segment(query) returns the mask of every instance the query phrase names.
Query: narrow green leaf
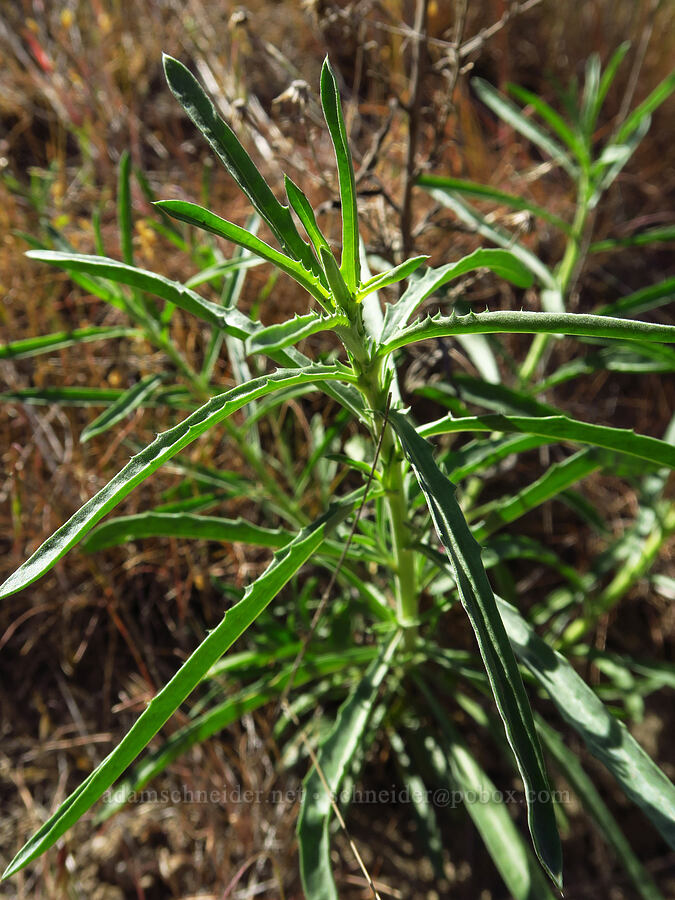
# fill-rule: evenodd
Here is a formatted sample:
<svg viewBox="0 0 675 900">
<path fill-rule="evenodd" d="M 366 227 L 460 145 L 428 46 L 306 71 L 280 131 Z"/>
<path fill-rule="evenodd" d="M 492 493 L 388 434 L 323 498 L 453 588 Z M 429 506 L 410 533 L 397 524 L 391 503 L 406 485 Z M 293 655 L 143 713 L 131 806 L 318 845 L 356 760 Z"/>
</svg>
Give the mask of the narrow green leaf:
<svg viewBox="0 0 675 900">
<path fill-rule="evenodd" d="M 130 183 L 131 159 L 128 150 L 124 150 L 120 157 L 119 164 L 118 189 L 118 221 L 123 261 L 129 265 L 134 265 L 133 240 L 133 227 Z"/>
<path fill-rule="evenodd" d="M 357 293 L 357 301 L 361 300 L 373 292 L 377 291 L 408 278 L 424 262 L 430 257 L 427 256 L 418 256 L 412 258 L 401 264 L 391 269 L 374 276 L 361 285 Z"/>
<path fill-rule="evenodd" d="M 611 715 L 589 686 L 580 678 L 566 659 L 547 645 L 511 605 L 499 599 L 498 606 L 512 645 L 518 657 L 548 694 L 562 717 L 584 740 L 589 750 L 615 777 L 625 794 L 644 811 L 671 847 L 675 849 L 675 787 L 633 738 L 623 723 Z"/>
<path fill-rule="evenodd" d="M 554 900 L 546 879 L 516 827 L 505 804 L 497 799 L 501 794 L 463 742 L 430 690 L 426 689 L 425 694 L 442 729 L 444 737 L 442 745 L 431 735 L 426 736 L 423 750 L 425 760 L 435 774 L 437 781 L 447 789 L 452 797 L 459 793 L 470 816 L 511 896 L 516 900 Z"/>
<path fill-rule="evenodd" d="M 665 900 L 647 870 L 638 859 L 616 821 L 590 778 L 584 770 L 575 754 L 566 747 L 560 735 L 539 716 L 535 716 L 535 722 L 545 748 L 554 760 L 561 773 L 577 795 L 589 815 L 596 825 L 600 834 L 614 851 L 616 858 L 625 869 L 634 885 L 637 892 L 644 900 Z"/>
<path fill-rule="evenodd" d="M 561 146 L 536 124 L 526 117 L 518 107 L 500 93 L 486 81 L 480 78 L 471 78 L 471 84 L 481 100 L 505 122 L 545 152 L 555 162 L 563 167 L 574 179 L 578 175 L 578 169 Z M 509 85 L 510 91 L 515 86 Z"/>
<path fill-rule="evenodd" d="M 10 877 L 48 849 L 89 809 L 124 771 L 204 677 L 213 665 L 246 630 L 303 564 L 315 553 L 325 538 L 327 530 L 334 524 L 334 513 L 330 512 L 305 529 L 285 548 L 278 553 L 263 574 L 247 588 L 242 599 L 227 611 L 218 626 L 212 630 L 177 672 L 155 696 L 120 743 L 68 798 L 17 854 L 3 874 L 3 879 Z"/>
<path fill-rule="evenodd" d="M 132 267 L 111 259 L 52 251 L 31 251 L 28 255 L 66 269 L 74 280 L 79 282 L 78 271 L 97 272 L 118 282 L 130 285 L 154 294 L 220 328 L 230 335 L 243 340 L 262 327 L 234 308 L 225 308 L 206 300 L 180 283 L 174 282 L 152 272 Z M 361 395 L 349 384 L 326 384 L 323 389 L 338 402 L 347 408 L 360 420 L 365 420 L 365 415 Z M 272 357 L 276 363 L 298 367 L 311 364 L 311 360 L 296 350 L 290 348 L 286 351 L 280 351 Z M 111 294 L 107 301 L 123 307 L 120 299 Z M 40 396 L 48 396 L 48 389 L 41 389 Z M 65 397 L 68 389 L 63 389 Z"/>
<path fill-rule="evenodd" d="M 288 208 L 278 201 L 250 157 L 228 125 L 219 117 L 213 104 L 191 72 L 180 62 L 165 54 L 163 58 L 166 78 L 172 92 L 263 219 L 267 222 L 284 250 L 294 259 L 302 262 L 307 269 L 311 269 L 315 263 L 309 245 L 300 237 Z"/>
<path fill-rule="evenodd" d="M 675 89 L 675 72 L 672 72 L 651 92 L 645 100 L 634 109 L 620 126 L 612 141 L 615 144 L 622 144 L 628 141 L 633 134 L 639 129 L 641 124 L 666 100 Z"/>
<path fill-rule="evenodd" d="M 499 249 L 479 249 L 458 261 L 435 269 L 428 269 L 423 276 L 412 283 L 397 302 L 388 305 L 386 309 L 384 323 L 380 340 L 383 344 L 399 333 L 411 316 L 428 297 L 455 278 L 472 271 L 483 268 L 488 269 L 519 287 L 529 287 L 533 279 L 527 268 L 510 251 Z"/>
<path fill-rule="evenodd" d="M 471 403 L 499 413 L 542 417 L 561 414 L 560 410 L 553 406 L 534 399 L 529 393 L 501 384 L 497 385 L 487 384 L 481 379 L 462 373 L 453 374 L 452 382 L 439 382 L 421 386 L 415 392 L 427 397 L 442 405 L 452 409 L 455 400 L 458 396 L 465 403 Z M 461 415 L 470 416 L 468 409 Z"/>
<path fill-rule="evenodd" d="M 402 737 L 397 732 L 389 732 L 389 738 L 390 744 L 395 755 L 397 766 L 401 773 L 405 788 L 419 823 L 421 832 L 420 837 L 422 846 L 434 869 L 437 878 L 444 878 L 443 837 L 437 820 L 436 811 L 431 799 L 432 794 L 419 774 L 414 770 L 412 761 Z"/>
<path fill-rule="evenodd" d="M 353 297 L 360 282 L 360 267 L 358 217 L 355 178 L 353 166 L 336 78 L 327 56 L 322 67 L 320 87 L 321 101 L 324 114 L 334 148 L 337 163 L 342 213 L 342 252 L 341 271 L 348 289 Z"/>
<path fill-rule="evenodd" d="M 550 223 L 567 234 L 571 234 L 571 226 L 562 219 L 547 210 L 520 196 L 507 193 L 490 186 L 462 179 L 428 174 L 422 174 L 418 178 L 416 183 L 422 187 L 448 191 L 454 191 L 483 199 L 492 200 L 496 203 L 507 206 L 513 209 L 527 211 L 539 218 Z"/>
<path fill-rule="evenodd" d="M 597 122 L 598 116 L 604 102 L 606 96 L 613 82 L 619 67 L 630 47 L 630 42 L 626 41 L 619 46 L 612 56 L 602 75 L 596 97 L 594 107 L 591 113 L 591 119 L 593 123 Z"/>
<path fill-rule="evenodd" d="M 649 130 L 651 123 L 651 118 L 648 114 L 639 123 L 636 128 L 623 143 L 610 143 L 606 145 L 601 154 L 591 168 L 591 174 L 595 188 L 589 200 L 589 209 L 594 209 L 602 195 L 611 185 L 628 162 Z"/>
<path fill-rule="evenodd" d="M 124 392 L 118 389 L 87 387 L 73 387 L 66 386 L 58 388 L 30 388 L 0 393 L 0 401 L 14 401 L 38 405 L 62 404 L 68 406 L 107 406 L 120 398 Z M 194 405 L 191 401 L 189 389 L 179 385 L 159 389 L 148 405 L 161 405 L 193 410 Z"/>
<path fill-rule="evenodd" d="M 84 443 L 107 430 L 127 416 L 135 409 L 144 404 L 162 382 L 162 375 L 148 375 L 126 391 L 109 407 L 83 430 L 80 436 L 80 442 Z"/>
<path fill-rule="evenodd" d="M 321 246 L 330 252 L 330 246 L 317 224 L 313 209 L 308 199 L 304 193 L 288 176 L 284 176 L 285 189 L 291 206 L 300 220 L 314 248 L 318 260 L 320 260 Z"/>
<path fill-rule="evenodd" d="M 300 262 L 277 251 L 245 229 L 221 218 L 208 210 L 190 202 L 177 200 L 158 201 L 156 205 L 175 218 L 197 227 L 201 228 L 247 249 L 274 265 L 279 269 L 289 275 L 302 286 L 324 306 L 328 296 L 317 275 L 314 274 Z"/>
<path fill-rule="evenodd" d="M 355 301 L 350 293 L 341 271 L 331 251 L 321 246 L 320 251 L 322 264 L 331 292 L 332 298 L 335 302 L 336 308 L 347 312 L 351 311 Z"/>
<path fill-rule="evenodd" d="M 302 316 L 297 316 L 285 322 L 266 327 L 255 333 L 246 343 L 246 352 L 253 354 L 260 352 L 272 352 L 297 343 L 310 335 L 320 332 L 334 329 L 338 326 L 349 327 L 349 319 L 343 314 L 335 314 L 321 317 L 313 312 Z"/>
<path fill-rule="evenodd" d="M 23 339 L 6 344 L 0 346 L 0 359 L 13 359 L 26 358 L 56 351 L 80 343 L 124 337 L 133 338 L 139 338 L 143 336 L 139 330 L 126 327 L 89 327 Z"/>
<path fill-rule="evenodd" d="M 426 438 L 445 433 L 484 431 L 508 433 L 519 432 L 526 435 L 535 435 L 545 439 L 546 443 L 569 441 L 606 449 L 618 453 L 625 454 L 673 469 L 675 465 L 675 447 L 666 441 L 635 433 L 631 430 L 590 424 L 564 416 L 505 416 L 498 414 L 453 419 L 451 415 L 421 427 L 418 432 Z"/>
<path fill-rule="evenodd" d="M 568 313 L 555 313 L 520 311 L 497 311 L 444 317 L 439 314 L 416 322 L 383 341 L 377 349 L 377 355 L 382 356 L 410 343 L 437 337 L 449 337 L 460 334 L 493 333 L 539 333 L 625 339 L 637 341 L 657 341 L 667 343 L 675 343 L 675 326 L 665 325 L 603 316 Z"/>
<path fill-rule="evenodd" d="M 159 512 L 155 511 L 115 518 L 102 524 L 92 531 L 82 544 L 86 552 L 95 552 L 135 540 L 156 537 L 168 537 L 232 543 L 236 542 L 279 549 L 287 544 L 293 537 L 292 533 L 279 529 L 271 529 L 256 525 L 241 518 L 231 519 L 182 513 Z"/>
<path fill-rule="evenodd" d="M 82 272 L 100 275 L 116 282 L 129 285 L 157 296 L 217 327 L 230 330 L 238 336 L 244 336 L 246 332 L 241 327 L 237 328 L 236 324 L 241 315 L 224 309 L 220 306 L 205 299 L 198 294 L 181 284 L 149 271 L 131 266 L 112 259 L 86 255 L 65 253 L 57 251 L 29 251 L 26 255 L 30 257 L 56 266 L 70 272 Z"/>
<path fill-rule="evenodd" d="M 595 313 L 605 315 L 622 315 L 635 314 L 657 308 L 675 299 L 675 276 L 653 285 L 646 287 L 599 308 Z"/>
<path fill-rule="evenodd" d="M 584 143 L 555 110 L 538 95 L 516 84 L 510 83 L 507 86 L 507 91 L 524 105 L 530 105 L 540 117 L 558 136 L 579 160 L 587 158 L 588 154 Z M 524 117 L 529 127 L 534 124 L 530 119 Z M 549 155 L 553 155 L 550 150 L 545 150 Z"/>
<path fill-rule="evenodd" d="M 610 371 L 632 373 L 659 372 L 668 372 L 675 371 L 675 353 L 669 350 L 670 358 L 664 358 L 660 353 L 656 356 L 650 352 L 654 349 L 665 350 L 664 346 L 653 344 L 635 344 L 627 341 L 625 346 L 608 346 L 596 352 L 589 353 L 562 365 L 548 377 L 537 383 L 535 391 L 543 393 L 558 385 L 581 376 L 601 371 Z M 633 352 L 632 347 L 639 348 Z"/>
<path fill-rule="evenodd" d="M 484 381 L 490 384 L 500 384 L 501 376 L 498 364 L 488 338 L 484 335 L 478 334 L 469 334 L 467 335 L 457 335 L 456 340 L 462 346 L 468 357 Z"/>
<path fill-rule="evenodd" d="M 103 517 L 139 484 L 199 436 L 251 401 L 284 387 L 295 384 L 333 380 L 353 381 L 353 376 L 342 367 L 315 365 L 302 370 L 284 369 L 236 387 L 213 398 L 178 425 L 160 435 L 147 447 L 134 457 L 117 475 L 62 526 L 17 570 L 0 587 L 0 599 L 22 589 L 43 575 Z"/>
<path fill-rule="evenodd" d="M 84 387 L 62 387 L 58 388 L 30 388 L 0 393 L 0 402 L 13 401 L 37 405 L 43 405 L 62 404 L 70 406 L 105 406 L 119 398 L 123 392 L 117 389 Z"/>
<path fill-rule="evenodd" d="M 595 123 L 594 113 L 597 106 L 600 84 L 601 65 L 598 53 L 593 53 L 587 58 L 585 69 L 585 80 L 580 113 L 580 121 L 581 129 L 587 140 L 591 141 Z"/>
<path fill-rule="evenodd" d="M 589 252 L 594 253 L 602 252 L 634 246 L 644 246 L 659 242 L 670 242 L 675 241 L 675 225 L 668 225 L 654 227 L 625 238 L 608 239 L 591 244 L 589 248 Z"/>
<path fill-rule="evenodd" d="M 469 203 L 453 192 L 434 188 L 428 188 L 431 195 L 442 205 L 452 210 L 459 220 L 476 232 L 500 247 L 507 250 L 529 269 L 541 285 L 549 291 L 555 293 L 559 288 L 554 275 L 537 256 L 516 240 L 515 235 L 503 228 L 493 225 Z"/>
<path fill-rule="evenodd" d="M 447 461 L 448 476 L 455 483 L 464 479 L 476 472 L 485 473 L 485 477 L 489 477 L 489 468 L 495 465 L 510 456 L 539 447 L 546 439 L 534 435 L 501 436 L 487 439 L 478 439 L 451 453 Z M 426 425 L 419 429 L 419 433 L 429 437 Z"/>
<path fill-rule="evenodd" d="M 264 261 L 258 258 L 251 256 L 244 256 L 228 259 L 214 264 L 203 269 L 185 281 L 185 286 L 189 288 L 194 288 L 204 283 L 220 283 L 224 277 L 234 274 L 235 272 L 261 265 Z M 229 304 L 222 304 L 225 306 L 231 305 Z"/>
<path fill-rule="evenodd" d="M 389 670 L 392 658 L 402 635 L 398 631 L 382 651 L 340 709 L 333 727 L 323 742 L 317 755 L 319 765 L 332 797 L 337 794 L 351 762 L 360 745 L 381 686 Z M 305 778 L 303 796 L 297 829 L 300 853 L 300 869 L 305 894 L 315 900 L 337 900 L 338 896 L 331 870 L 329 833 L 328 829 L 332 810 L 331 798 L 327 793 L 323 781 L 314 769 Z"/>
<path fill-rule="evenodd" d="M 471 533 L 455 496 L 455 487 L 442 473 L 435 462 L 429 445 L 401 413 L 390 412 L 390 421 L 396 431 L 426 499 L 439 539 L 449 556 L 462 603 L 472 625 L 496 702 L 528 796 L 528 821 L 537 855 L 555 883 L 561 885 L 561 851 L 548 780 L 529 705 L 516 662 L 497 608 L 494 596 L 480 556 L 480 549 Z"/>
<path fill-rule="evenodd" d="M 484 520 L 473 531 L 475 540 L 482 541 L 508 523 L 515 521 L 526 513 L 557 497 L 561 492 L 576 484 L 584 478 L 601 467 L 601 461 L 594 450 L 584 449 L 562 461 L 553 464 L 535 481 L 512 496 L 508 496 L 472 510 L 471 519 L 481 518 Z"/>
</svg>

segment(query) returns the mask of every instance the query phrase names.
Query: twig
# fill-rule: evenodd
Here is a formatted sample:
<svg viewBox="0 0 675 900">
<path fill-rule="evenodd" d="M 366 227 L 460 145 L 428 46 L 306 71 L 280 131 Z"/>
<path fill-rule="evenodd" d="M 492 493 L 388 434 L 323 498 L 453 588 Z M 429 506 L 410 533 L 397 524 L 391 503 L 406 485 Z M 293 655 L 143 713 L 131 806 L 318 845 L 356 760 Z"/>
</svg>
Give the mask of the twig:
<svg viewBox="0 0 675 900">
<path fill-rule="evenodd" d="M 483 29 L 476 35 L 463 44 L 458 50 L 460 59 L 464 58 L 482 47 L 485 42 L 491 38 L 497 33 L 514 17 L 528 11 L 541 3 L 543 0 L 525 0 L 527 1 L 517 5 L 510 6 L 504 13 L 499 20 L 492 25 Z"/>
<path fill-rule="evenodd" d="M 375 900 L 382 900 L 359 851 L 346 825 L 344 818 L 334 797 L 316 754 L 310 742 L 301 726 L 298 718 L 285 699 L 282 699 L 282 707 L 287 716 L 291 719 L 296 727 L 300 728 L 300 737 L 330 801 L 332 809 L 348 841 L 349 845 L 369 887 Z"/>
<path fill-rule="evenodd" d="M 429 157 L 429 167 L 433 168 L 440 158 L 444 142 L 443 138 L 450 113 L 453 108 L 453 102 L 454 94 L 460 72 L 460 60 L 458 51 L 462 41 L 468 7 L 468 0 L 455 0 L 455 19 L 453 31 L 452 46 L 445 57 L 433 67 L 441 71 L 447 82 L 447 88 L 445 94 L 445 100 L 442 104 L 434 128 L 435 133 L 433 145 Z"/>
<path fill-rule="evenodd" d="M 653 32 L 656 14 L 661 4 L 661 0 L 652 0 L 642 32 L 626 87 L 617 119 L 617 123 L 622 123 L 627 117 L 637 86 L 640 72 L 646 56 L 650 40 Z"/>
<path fill-rule="evenodd" d="M 406 160 L 401 208 L 401 235 L 403 260 L 412 255 L 414 242 L 412 232 L 412 192 L 417 174 L 416 155 L 420 124 L 420 100 L 422 80 L 423 43 L 426 39 L 427 0 L 417 0 L 414 25 L 409 97 L 407 105 L 408 121 L 408 136 Z"/>
</svg>

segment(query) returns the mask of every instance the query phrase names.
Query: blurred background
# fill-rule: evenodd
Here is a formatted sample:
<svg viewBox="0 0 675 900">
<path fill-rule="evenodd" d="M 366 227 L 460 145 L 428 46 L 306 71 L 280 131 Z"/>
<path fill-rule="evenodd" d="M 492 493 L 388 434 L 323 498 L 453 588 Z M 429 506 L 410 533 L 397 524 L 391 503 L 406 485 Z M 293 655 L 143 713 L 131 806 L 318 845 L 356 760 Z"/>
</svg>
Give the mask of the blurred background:
<svg viewBox="0 0 675 900">
<path fill-rule="evenodd" d="M 98 232 L 108 254 L 121 257 L 116 218 L 117 166 L 125 150 L 149 187 L 133 182 L 134 242 L 137 264 L 182 281 L 194 273 L 194 264 L 156 228 L 148 197 L 195 199 L 241 225 L 249 214 L 245 201 L 165 86 L 161 52 L 180 58 L 193 70 L 281 196 L 283 169 L 307 192 L 331 238 L 339 239 L 332 151 L 317 102 L 320 67 L 327 52 L 338 72 L 359 180 L 360 205 L 368 250 L 393 263 L 405 248 L 430 254 L 434 265 L 455 259 L 480 243 L 416 189 L 410 202 L 411 223 L 400 221 L 410 149 L 408 107 L 416 121 L 415 161 L 420 170 L 463 177 L 527 196 L 569 221 L 574 212 L 574 192 L 563 172 L 544 167 L 534 147 L 494 117 L 473 93 L 469 78 L 478 74 L 500 89 L 513 80 L 560 106 L 560 88 L 583 76 L 586 59 L 595 51 L 605 63 L 622 41 L 632 44 L 600 117 L 598 138 L 667 75 L 675 55 L 674 4 L 641 0 L 429 2 L 419 82 L 413 80 L 415 2 L 250 0 L 244 5 L 202 0 L 13 0 L 0 6 L 0 341 L 116 321 L 114 311 L 58 273 L 23 257 L 30 236 L 47 243 L 57 233 L 81 252 L 96 252 Z M 73 553 L 45 579 L 8 601 L 0 612 L 2 734 L 0 853 L 4 865 L 45 816 L 107 752 L 204 631 L 219 620 L 223 606 L 218 581 L 245 585 L 265 561 L 233 547 L 158 540 L 137 545 L 138 552 Z M 28 874 L 15 879 L 2 896 L 117 898 L 300 896 L 293 833 L 298 807 L 292 802 L 247 805 L 233 801 L 219 804 L 138 804 L 97 829 L 82 822 Z M 8 392 L 94 385 L 118 390 L 166 363 L 142 342 L 109 342 L 25 360 L 0 362 L 0 575 L 6 575 L 129 459 L 128 438 L 149 438 L 172 422 L 173 413 L 135 414 L 119 433 L 80 446 L 77 435 L 96 413 L 88 406 L 11 402 Z M 353 834 L 366 847 L 371 871 L 399 897 L 504 898 L 504 889 L 469 827 L 449 850 L 449 893 L 440 892 L 417 849 L 408 809 L 392 804 L 386 815 L 376 806 L 354 809 Z M 594 240 L 672 223 L 675 194 L 673 98 L 654 114 L 651 130 L 595 215 Z M 179 760 L 155 788 L 297 787 L 301 771 L 279 782 L 271 711 L 256 713 Z M 582 418 L 661 436 L 675 406 L 673 381 L 657 375 L 595 380 L 589 393 L 563 392 L 565 407 Z M 595 260 L 579 274 L 574 308 L 588 309 L 674 274 L 671 242 Z M 634 897 L 579 811 L 571 808 L 565 849 L 567 898 Z M 673 613 L 668 604 L 640 594 L 639 584 L 609 626 L 642 654 L 673 662 Z M 675 861 L 634 808 L 622 807 L 599 769 L 593 770 L 631 840 L 666 894 L 675 897 Z M 289 280 L 272 281 L 266 266 L 248 274 L 242 305 L 268 323 L 306 310 L 306 300 Z M 633 730 L 646 749 L 672 775 L 673 709 L 657 691 Z M 599 474 L 588 487 L 589 500 L 613 516 L 617 530 L 635 513 L 635 497 L 625 481 Z M 556 235 L 523 217 L 514 222 L 521 238 L 546 261 L 560 258 Z M 166 471 L 127 499 L 123 512 L 141 510 L 182 477 Z M 189 353 L 202 353 L 203 334 L 193 319 L 175 318 L 176 338 Z M 232 451 L 211 436 L 190 454 L 190 462 L 216 465 Z M 583 568 L 586 540 L 564 516 L 555 539 L 575 549 L 577 566 Z M 485 292 L 479 281 L 470 300 L 508 306 L 510 293 Z M 408 364 L 415 375 L 429 375 L 436 363 L 425 348 Z M 232 383 L 225 355 L 215 369 L 216 382 Z M 661 568 L 672 573 L 673 541 L 663 547 Z M 371 768 L 386 787 L 388 760 L 383 757 Z M 354 897 L 368 896 L 354 875 Z"/>
</svg>

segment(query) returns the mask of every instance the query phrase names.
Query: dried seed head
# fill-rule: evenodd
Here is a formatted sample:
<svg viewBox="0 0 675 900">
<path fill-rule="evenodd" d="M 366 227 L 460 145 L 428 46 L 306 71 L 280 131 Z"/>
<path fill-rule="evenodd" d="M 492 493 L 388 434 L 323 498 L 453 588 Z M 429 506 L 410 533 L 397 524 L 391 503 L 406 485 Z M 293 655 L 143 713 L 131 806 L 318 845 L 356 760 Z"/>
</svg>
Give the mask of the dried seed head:
<svg viewBox="0 0 675 900">
<path fill-rule="evenodd" d="M 295 79 L 286 90 L 273 99 L 273 103 L 278 105 L 285 104 L 296 108 L 304 112 L 309 101 L 309 86 L 306 81 L 299 79 Z"/>
</svg>

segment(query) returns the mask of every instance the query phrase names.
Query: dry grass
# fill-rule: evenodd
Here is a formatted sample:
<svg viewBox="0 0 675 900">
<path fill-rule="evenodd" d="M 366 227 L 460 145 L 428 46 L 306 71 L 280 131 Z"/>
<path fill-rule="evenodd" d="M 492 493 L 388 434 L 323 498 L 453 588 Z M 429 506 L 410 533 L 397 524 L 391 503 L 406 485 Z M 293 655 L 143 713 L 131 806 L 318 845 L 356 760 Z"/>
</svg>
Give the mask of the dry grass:
<svg viewBox="0 0 675 900">
<path fill-rule="evenodd" d="M 93 249 L 91 211 L 100 208 L 108 252 L 118 255 L 114 203 L 116 162 L 125 147 L 164 196 L 199 197 L 205 172 L 211 181 L 211 202 L 239 222 L 247 213 L 221 169 L 210 167 L 207 153 L 164 86 L 160 61 L 163 49 L 193 65 L 273 179 L 279 176 L 278 159 L 323 210 L 326 228 L 337 236 L 329 142 L 321 127 L 314 95 L 322 56 L 328 50 L 343 75 L 358 165 L 366 163 L 382 130 L 381 148 L 361 183 L 368 244 L 384 257 L 394 258 L 400 243 L 400 222 L 387 197 L 401 201 L 406 145 L 405 115 L 390 100 L 407 98 L 409 45 L 402 23 L 412 21 L 411 3 L 247 2 L 245 15 L 229 4 L 168 0 L 48 3 L 24 0 L 0 11 L 3 89 L 0 93 L 0 166 L 29 192 L 21 195 L 8 178 L 0 182 L 0 340 L 119 320 L 118 314 L 22 256 L 25 243 L 12 230 L 32 233 L 55 221 L 79 250 Z M 136 555 L 120 551 L 89 557 L 73 553 L 46 579 L 8 601 L 0 613 L 3 819 L 0 846 L 4 863 L 126 729 L 137 711 L 194 645 L 197 636 L 219 619 L 221 600 L 205 573 L 241 583 L 259 562 L 229 548 L 146 541 Z M 136 805 L 99 829 L 81 823 L 27 875 L 18 876 L 4 896 L 118 898 L 263 896 L 300 897 L 294 861 L 295 804 L 222 802 Z M 122 465 L 130 453 L 124 439 L 148 437 L 168 424 L 168 417 L 134 416 L 120 437 L 79 446 L 78 435 L 92 411 L 8 404 L 0 412 L 0 570 L 9 572 Z M 582 4 L 543 2 L 507 25 L 464 60 L 497 84 L 515 80 L 552 98 L 549 76 L 567 80 L 593 50 L 605 57 L 627 35 L 638 44 L 648 21 L 650 3 L 596 1 Z M 434 169 L 518 191 L 536 164 L 529 147 L 479 108 L 462 73 L 446 124 L 438 131 L 447 104 L 446 75 L 430 74 L 421 88 L 420 159 L 434 158 Z M 261 712 L 188 754 L 155 787 L 160 791 L 297 788 L 297 774 L 279 775 L 269 713 Z M 597 217 L 597 236 L 662 222 L 675 197 L 672 106 L 657 113 L 650 134 Z M 0 366 L 0 379 L 8 386 L 123 385 L 166 364 L 143 344 L 113 342 Z M 675 406 L 675 385 L 656 378 L 599 378 L 590 387 L 563 390 L 556 400 L 583 419 L 591 402 L 595 420 L 660 435 Z M 407 897 L 434 896 L 405 809 L 392 809 L 389 828 L 378 835 L 371 811 L 358 810 L 354 825 L 375 876 Z M 589 264 L 580 285 L 579 307 L 629 292 L 670 273 L 667 251 L 630 252 Z M 673 660 L 672 615 L 637 588 L 621 608 L 623 620 L 604 623 L 618 648 Z M 599 895 L 628 900 L 632 895 L 598 846 L 586 853 L 589 829 L 580 815 L 567 853 L 571 900 Z M 453 851 L 452 897 L 501 897 L 498 879 L 469 838 Z M 635 88 L 637 101 L 664 75 L 675 48 L 672 10 L 662 4 Z M 138 193 L 136 242 L 139 261 L 175 278 L 190 275 L 189 265 L 143 225 L 146 203 Z M 635 498 L 624 481 L 606 476 L 588 481 L 588 497 L 610 513 L 617 532 L 633 514 Z M 436 219 L 418 238 L 418 249 L 443 262 L 475 247 L 475 239 Z M 552 173 L 527 185 L 533 199 L 567 216 L 574 202 L 567 184 Z M 628 826 L 658 877 L 675 890 L 672 861 L 638 819 Z M 471 5 L 464 35 L 471 37 L 498 20 L 507 3 L 486 1 Z M 672 714 L 657 702 L 650 712 L 655 756 L 672 768 L 664 730 L 672 725 Z M 144 508 L 181 477 L 162 473 L 123 506 L 126 512 Z M 271 322 L 306 302 L 280 280 L 271 307 L 260 314 Z M 556 518 L 556 535 L 578 567 L 587 559 L 570 516 L 567 528 Z M 543 228 L 523 237 L 547 261 L 559 257 L 555 240 Z M 452 36 L 443 3 L 430 3 L 430 32 L 439 42 Z M 179 317 L 180 343 L 197 357 L 203 344 L 201 328 Z M 217 464 L 231 452 L 213 438 L 194 451 L 194 459 Z M 494 297 L 494 284 L 476 281 L 470 289 L 474 301 L 509 304 L 510 296 Z M 310 84 L 310 99 L 303 109 L 282 95 L 296 78 Z M 266 283 L 263 270 L 252 272 L 243 305 L 252 304 Z M 616 113 L 630 84 L 628 66 L 607 110 Z M 388 760 L 373 764 L 371 777 L 388 785 Z M 348 897 L 367 896 L 352 872 Z M 440 63 L 445 48 L 430 44 L 431 63 Z M 419 195 L 414 212 L 420 221 L 429 202 Z M 672 544 L 659 564 L 667 572 L 675 549 Z M 216 375 L 224 384 L 231 375 L 224 360 Z M 392 822 L 406 841 L 391 844 Z M 567 342 L 556 350 L 561 359 L 573 350 Z"/>
</svg>

